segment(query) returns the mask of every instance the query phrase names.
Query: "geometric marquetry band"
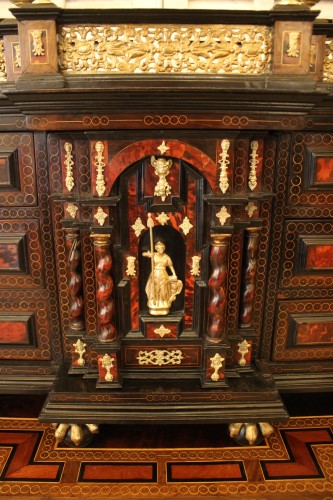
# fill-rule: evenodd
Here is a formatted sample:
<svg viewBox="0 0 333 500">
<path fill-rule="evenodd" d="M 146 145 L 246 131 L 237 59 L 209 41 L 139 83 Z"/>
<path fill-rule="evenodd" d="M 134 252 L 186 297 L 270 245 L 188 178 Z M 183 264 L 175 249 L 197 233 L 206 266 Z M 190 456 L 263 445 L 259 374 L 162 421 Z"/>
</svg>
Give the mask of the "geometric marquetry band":
<svg viewBox="0 0 333 500">
<path fill-rule="evenodd" d="M 175 73 L 230 74 L 258 75 L 266 73 L 269 69 L 272 47 L 272 29 L 265 26 L 250 25 L 164 25 L 97 25 L 79 26 L 69 25 L 60 27 L 59 32 L 58 52 L 61 71 L 67 73 L 101 74 L 120 73 Z"/>
</svg>

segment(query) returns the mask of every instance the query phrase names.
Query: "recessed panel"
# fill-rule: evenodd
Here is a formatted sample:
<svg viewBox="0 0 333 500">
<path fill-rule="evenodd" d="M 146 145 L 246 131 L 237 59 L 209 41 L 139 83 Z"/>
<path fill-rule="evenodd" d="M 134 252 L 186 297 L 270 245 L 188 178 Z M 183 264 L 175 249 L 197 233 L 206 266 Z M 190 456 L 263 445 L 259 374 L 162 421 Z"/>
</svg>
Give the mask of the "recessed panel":
<svg viewBox="0 0 333 500">
<path fill-rule="evenodd" d="M 13 272 L 16 273 L 27 273 L 27 244 L 25 235 L 18 235 L 6 236 L 0 235 L 0 274 L 5 274 Z"/>
<path fill-rule="evenodd" d="M 34 338 L 34 320 L 33 316 L 23 315 L 18 314 L 14 316 L 8 315 L 4 315 L 0 316 L 0 344 L 22 345 L 35 345 Z"/>
<path fill-rule="evenodd" d="M 286 362 L 290 361 L 297 362 L 302 362 L 320 360 L 333 360 L 333 300 L 281 300 L 278 304 L 276 319 L 275 332 L 273 346 L 273 360 Z"/>
<path fill-rule="evenodd" d="M 329 244 L 320 244 L 318 245 L 310 245 L 307 247 L 305 267 L 306 270 L 312 270 L 329 269 L 333 270 L 333 244 L 329 245 Z"/>
<path fill-rule="evenodd" d="M 6 151 L 4 150 L 0 151 L 0 190 L 19 190 L 20 187 L 19 182 L 19 173 L 18 156 L 17 151 L 15 148 L 14 150 Z"/>
<path fill-rule="evenodd" d="M 333 343 L 333 319 L 326 319 L 323 317 L 316 318 L 293 318 L 294 325 L 294 336 L 293 334 L 294 345 L 298 345 L 321 344 Z"/>
<path fill-rule="evenodd" d="M 14 133 L 0 133 L 0 206 L 37 206 L 37 196 L 34 151 L 32 133 Z"/>
</svg>

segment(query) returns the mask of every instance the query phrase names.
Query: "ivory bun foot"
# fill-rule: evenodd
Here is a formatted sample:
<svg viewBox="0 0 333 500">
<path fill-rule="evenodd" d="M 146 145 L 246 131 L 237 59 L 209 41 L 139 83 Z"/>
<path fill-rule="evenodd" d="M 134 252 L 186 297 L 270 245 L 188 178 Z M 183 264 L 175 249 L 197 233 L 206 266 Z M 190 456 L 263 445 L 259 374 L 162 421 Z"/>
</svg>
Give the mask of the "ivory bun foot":
<svg viewBox="0 0 333 500">
<path fill-rule="evenodd" d="M 266 422 L 260 422 L 258 423 L 233 423 L 229 425 L 229 431 L 230 437 L 236 441 L 237 443 L 245 446 L 249 445 L 251 446 L 260 444 L 265 438 L 270 436 L 274 432 L 274 428 L 270 423 Z"/>
<path fill-rule="evenodd" d="M 51 424 L 55 430 L 55 435 L 57 446 L 59 443 L 63 443 L 69 446 L 83 447 L 87 446 L 91 443 L 93 439 L 93 435 L 98 433 L 99 429 L 98 425 L 94 424 L 79 424 L 59 423 Z"/>
</svg>

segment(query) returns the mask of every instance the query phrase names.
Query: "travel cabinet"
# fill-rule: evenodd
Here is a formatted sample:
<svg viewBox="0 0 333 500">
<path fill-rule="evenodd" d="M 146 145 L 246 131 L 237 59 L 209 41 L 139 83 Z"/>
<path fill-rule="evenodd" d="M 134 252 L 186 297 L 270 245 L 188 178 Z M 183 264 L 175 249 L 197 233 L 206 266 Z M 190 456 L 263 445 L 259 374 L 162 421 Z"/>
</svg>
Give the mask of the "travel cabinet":
<svg viewBox="0 0 333 500">
<path fill-rule="evenodd" d="M 1 90 L 0 145 L 0 391 L 17 394 L 40 392 L 48 394 L 39 419 L 55 424 L 57 440 L 86 445 L 100 423 L 176 423 L 229 424 L 231 436 L 244 443 L 254 444 L 272 431 L 271 423 L 289 418 L 278 391 L 324 391 L 333 387 L 333 120 L 332 116 L 333 32 L 331 23 L 315 21 L 318 13 L 301 6 L 276 6 L 270 12 L 181 10 L 63 10 L 50 3 L 12 8 L 15 20 L 0 23 Z"/>
</svg>

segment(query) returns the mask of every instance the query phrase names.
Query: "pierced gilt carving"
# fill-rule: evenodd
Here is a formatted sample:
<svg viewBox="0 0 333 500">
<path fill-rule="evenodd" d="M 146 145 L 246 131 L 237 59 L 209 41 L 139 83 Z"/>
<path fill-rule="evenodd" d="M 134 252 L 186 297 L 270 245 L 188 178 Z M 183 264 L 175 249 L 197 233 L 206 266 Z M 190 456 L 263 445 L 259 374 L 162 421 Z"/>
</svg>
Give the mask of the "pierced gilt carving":
<svg viewBox="0 0 333 500">
<path fill-rule="evenodd" d="M 5 59 L 4 42 L 2 41 L 0 41 L 0 82 L 2 79 L 2 81 L 7 79 L 6 66 Z"/>
<path fill-rule="evenodd" d="M 161 325 L 160 327 L 154 330 L 154 332 L 162 338 L 166 335 L 172 332 L 171 331 L 171 330 L 165 327 L 163 326 L 165 325 Z"/>
<path fill-rule="evenodd" d="M 166 153 L 170 148 L 166 146 L 165 141 L 163 141 L 159 147 L 156 148 L 160 151 L 160 152 L 162 155 Z"/>
<path fill-rule="evenodd" d="M 157 216 L 156 219 L 163 227 L 170 219 L 168 215 L 165 213 L 163 212 Z"/>
<path fill-rule="evenodd" d="M 217 353 L 213 356 L 215 357 L 210 358 L 211 364 L 210 366 L 215 370 L 211 376 L 211 379 L 215 382 L 219 381 L 220 378 L 219 371 L 223 366 L 223 362 L 225 359 L 218 353 Z"/>
<path fill-rule="evenodd" d="M 236 25 L 157 25 L 136 25 L 98 25 L 76 26 L 62 26 L 59 35 L 58 50 L 61 70 L 65 72 L 78 73 L 183 73 L 239 74 L 252 75 L 263 74 L 268 71 L 272 49 L 272 29 L 264 26 Z"/>
<path fill-rule="evenodd" d="M 106 188 L 104 176 L 104 171 L 105 165 L 103 153 L 104 151 L 104 144 L 100 141 L 98 141 L 95 145 L 95 149 L 97 153 L 95 157 L 95 163 L 97 176 L 96 177 L 96 190 L 98 194 L 98 196 L 103 196 L 106 190 Z"/>
<path fill-rule="evenodd" d="M 187 216 L 186 215 L 183 221 L 179 226 L 182 230 L 185 236 L 188 234 L 189 234 L 190 230 L 193 228 L 193 224 L 192 224 Z"/>
<path fill-rule="evenodd" d="M 200 274 L 200 266 L 201 256 L 192 256 L 192 267 L 190 273 L 194 276 L 199 276 Z"/>
<path fill-rule="evenodd" d="M 323 80 L 326 81 L 333 82 L 333 39 L 327 39 L 325 43 L 325 51 L 323 71 Z"/>
<path fill-rule="evenodd" d="M 136 276 L 136 272 L 135 263 L 136 258 L 133 256 L 129 256 L 125 258 L 127 259 L 127 265 L 126 274 L 129 276 Z"/>
<path fill-rule="evenodd" d="M 85 361 L 84 357 L 83 357 L 86 352 L 86 343 L 85 343 L 80 339 L 78 339 L 76 343 L 72 344 L 75 349 L 75 353 L 79 354 L 79 357 L 77 361 L 78 365 L 82 367 L 83 366 L 85 365 Z"/>
<path fill-rule="evenodd" d="M 74 204 L 71 203 L 67 205 L 66 210 L 71 217 L 71 218 L 75 219 L 78 209 L 78 207 Z"/>
<path fill-rule="evenodd" d="M 249 174 L 248 183 L 249 188 L 253 191 L 256 188 L 257 184 L 257 177 L 256 168 L 259 162 L 258 159 L 257 161 L 258 156 L 257 152 L 259 145 L 258 141 L 252 141 L 250 145 L 251 149 L 250 162 L 250 170 Z"/>
<path fill-rule="evenodd" d="M 104 380 L 107 382 L 112 382 L 114 377 L 113 376 L 111 372 L 112 367 L 113 369 L 114 358 L 112 358 L 109 354 L 105 354 L 102 359 L 101 362 L 101 364 L 102 368 L 106 369 L 107 372 Z"/>
<path fill-rule="evenodd" d="M 139 351 L 137 358 L 139 365 L 148 365 L 150 364 L 160 366 L 171 364 L 174 365 L 180 365 L 182 360 L 184 358 L 181 350 L 174 350 L 170 351 L 157 349 L 152 351 Z"/>
<path fill-rule="evenodd" d="M 230 141 L 226 139 L 224 139 L 221 143 L 222 152 L 221 153 L 221 159 L 219 160 L 220 168 L 219 187 L 224 194 L 227 190 L 229 186 L 227 171 L 229 163 L 230 164 L 228 151 L 230 146 Z"/>
<path fill-rule="evenodd" d="M 103 207 L 98 207 L 97 211 L 94 216 L 94 217 L 97 221 L 100 226 L 103 226 L 107 217 L 107 212 L 106 214 L 102 208 Z"/>
<path fill-rule="evenodd" d="M 72 152 L 73 147 L 71 143 L 67 142 L 64 144 L 65 154 L 66 152 L 65 157 L 64 163 L 66 167 L 66 173 L 65 184 L 68 190 L 68 191 L 72 191 L 75 185 L 74 178 L 73 166 L 74 164 Z"/>
<path fill-rule="evenodd" d="M 145 228 L 144 223 L 143 225 L 142 221 L 140 217 L 138 217 L 133 225 L 131 226 L 134 231 L 136 236 L 139 238 L 142 232 Z"/>
<path fill-rule="evenodd" d="M 155 173 L 159 178 L 154 190 L 154 195 L 161 198 L 162 201 L 165 201 L 166 197 L 171 194 L 171 187 L 166 179 L 170 171 L 172 164 L 172 160 L 167 160 L 163 158 L 156 159 L 153 155 L 151 158 L 151 164 L 155 171 Z"/>
<path fill-rule="evenodd" d="M 251 344 L 246 341 L 248 340 L 244 339 L 243 341 L 237 344 L 238 345 L 238 349 L 237 351 L 240 355 L 241 353 L 241 357 L 238 361 L 238 364 L 242 367 L 246 366 L 247 362 L 245 358 L 246 354 L 248 354 Z"/>
<path fill-rule="evenodd" d="M 245 208 L 245 210 L 250 218 L 252 217 L 254 213 L 257 209 L 257 206 L 252 201 L 250 202 L 249 202 Z"/>
<path fill-rule="evenodd" d="M 20 47 L 19 43 L 16 43 L 13 45 L 14 49 L 14 64 L 17 68 L 21 68 L 21 54 Z"/>
<path fill-rule="evenodd" d="M 31 36 L 32 40 L 32 52 L 34 56 L 44 56 L 45 52 L 45 49 L 43 43 L 42 38 L 44 31 L 42 30 L 33 30 L 29 32 Z"/>
<path fill-rule="evenodd" d="M 295 58 L 299 57 L 300 51 L 300 44 L 301 32 L 295 32 L 289 32 L 289 44 L 287 50 L 287 56 Z"/>
<path fill-rule="evenodd" d="M 221 225 L 223 226 L 226 222 L 227 220 L 230 216 L 230 214 L 225 206 L 223 206 L 220 210 L 216 215 L 216 216 L 219 220 Z"/>
</svg>

